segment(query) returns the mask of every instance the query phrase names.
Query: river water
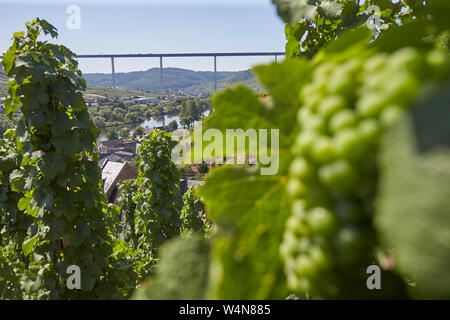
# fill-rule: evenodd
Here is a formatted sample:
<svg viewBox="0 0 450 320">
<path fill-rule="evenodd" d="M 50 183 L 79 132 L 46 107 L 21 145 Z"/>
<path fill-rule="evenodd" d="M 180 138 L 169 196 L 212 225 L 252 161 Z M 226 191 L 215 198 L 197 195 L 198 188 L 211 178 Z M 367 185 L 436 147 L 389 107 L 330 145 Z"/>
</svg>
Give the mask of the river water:
<svg viewBox="0 0 450 320">
<path fill-rule="evenodd" d="M 180 119 L 178 115 L 176 116 L 169 116 L 167 115 L 162 118 L 150 118 L 139 124 L 132 124 L 122 125 L 114 127 L 103 128 L 100 135 L 99 140 L 102 141 L 106 141 L 107 139 L 106 135 L 108 130 L 111 128 L 115 129 L 118 134 L 122 128 L 126 128 L 130 131 L 130 136 L 132 135 L 134 130 L 137 126 L 152 128 L 168 125 L 171 121 L 175 120 L 177 123 L 179 128 L 182 127 L 180 123 Z M 209 109 L 203 113 L 203 118 L 209 115 L 210 111 Z"/>
</svg>

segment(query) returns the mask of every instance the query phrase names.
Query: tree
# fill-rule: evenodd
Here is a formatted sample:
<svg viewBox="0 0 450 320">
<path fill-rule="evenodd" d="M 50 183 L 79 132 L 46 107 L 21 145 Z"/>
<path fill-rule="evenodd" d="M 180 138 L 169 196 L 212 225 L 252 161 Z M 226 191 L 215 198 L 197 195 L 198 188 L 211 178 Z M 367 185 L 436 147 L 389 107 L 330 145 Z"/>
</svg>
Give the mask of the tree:
<svg viewBox="0 0 450 320">
<path fill-rule="evenodd" d="M 210 224 L 206 218 L 206 207 L 199 197 L 195 188 L 191 186 L 183 196 L 183 201 L 184 205 L 181 213 L 182 227 L 182 233 L 203 233 L 207 232 L 210 228 Z"/>
<path fill-rule="evenodd" d="M 138 126 L 134 129 L 133 134 L 133 139 L 136 139 L 136 137 L 141 136 L 142 138 L 143 134 L 144 136 L 145 130 L 143 127 L 139 126 Z"/>
<path fill-rule="evenodd" d="M 129 137 L 130 136 L 130 132 L 128 128 L 124 127 L 125 128 L 120 129 L 119 134 L 120 138 L 125 139 Z"/>
<path fill-rule="evenodd" d="M 105 118 L 104 118 L 101 116 L 97 116 L 93 117 L 93 120 L 95 124 L 98 128 L 101 128 L 105 126 Z"/>
<path fill-rule="evenodd" d="M 108 141 L 111 140 L 115 140 L 119 138 L 119 136 L 116 130 L 112 128 L 109 128 L 107 132 L 106 138 L 107 136 Z"/>
<path fill-rule="evenodd" d="M 170 132 L 177 130 L 178 126 L 178 124 L 176 120 L 172 120 L 172 122 L 171 120 L 167 126 L 167 130 Z"/>
<path fill-rule="evenodd" d="M 184 126 L 190 127 L 194 122 L 202 119 L 202 109 L 200 105 L 198 104 L 193 100 L 189 100 L 187 101 L 183 101 L 181 105 L 179 115 L 180 119 L 180 123 Z"/>
</svg>

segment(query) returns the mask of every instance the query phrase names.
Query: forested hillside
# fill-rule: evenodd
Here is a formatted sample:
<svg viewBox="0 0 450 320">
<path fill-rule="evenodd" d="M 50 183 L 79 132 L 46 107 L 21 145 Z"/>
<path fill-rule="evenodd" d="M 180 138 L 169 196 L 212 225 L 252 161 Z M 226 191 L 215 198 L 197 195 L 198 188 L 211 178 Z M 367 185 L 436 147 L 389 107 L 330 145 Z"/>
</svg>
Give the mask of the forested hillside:
<svg viewBox="0 0 450 320">
<path fill-rule="evenodd" d="M 214 72 L 197 71 L 175 68 L 166 68 L 164 71 L 164 86 L 166 90 L 184 90 L 190 92 L 199 92 L 201 93 L 212 92 L 214 85 Z M 146 91 L 159 91 L 161 87 L 160 78 L 160 68 L 153 68 L 146 71 L 123 73 L 116 73 L 117 86 L 124 88 L 134 89 Z M 223 87 L 241 82 L 256 86 L 256 82 L 254 76 L 250 70 L 238 72 L 217 72 L 217 77 L 219 87 Z M 84 74 L 87 83 L 92 85 L 111 86 L 111 74 L 104 74 L 96 73 L 94 74 Z"/>
</svg>

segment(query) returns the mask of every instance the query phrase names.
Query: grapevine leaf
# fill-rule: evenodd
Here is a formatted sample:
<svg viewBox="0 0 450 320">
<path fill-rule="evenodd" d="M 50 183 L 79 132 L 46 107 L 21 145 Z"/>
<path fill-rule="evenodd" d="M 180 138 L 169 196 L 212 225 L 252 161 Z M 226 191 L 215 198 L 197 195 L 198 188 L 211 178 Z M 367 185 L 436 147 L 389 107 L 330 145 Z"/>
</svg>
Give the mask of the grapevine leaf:
<svg viewBox="0 0 450 320">
<path fill-rule="evenodd" d="M 319 6 L 319 13 L 328 19 L 333 20 L 339 19 L 343 9 L 343 4 L 337 1 L 322 1 Z"/>
<path fill-rule="evenodd" d="M 18 208 L 20 211 L 24 211 L 29 205 L 30 203 L 30 199 L 26 197 L 22 197 L 19 201 L 18 204 Z"/>
<path fill-rule="evenodd" d="M 448 106 L 450 102 L 447 92 L 440 96 L 441 102 L 426 102 L 413 109 L 412 115 L 407 117 L 389 132 L 383 146 L 381 156 L 381 166 L 382 170 L 376 222 L 380 230 L 383 230 L 383 237 L 387 245 L 394 248 L 395 259 L 399 270 L 416 282 L 416 287 L 413 291 L 418 298 L 450 299 L 448 266 L 450 262 L 450 231 L 448 227 L 450 223 L 450 150 L 448 143 L 449 111 Z M 420 151 L 420 144 L 426 142 L 426 148 Z M 438 123 L 442 130 L 435 130 L 434 123 Z M 424 114 L 429 115 L 424 119 L 419 119 Z M 441 142 L 446 141 L 446 145 Z"/>
<path fill-rule="evenodd" d="M 26 258 L 32 251 L 34 246 L 38 240 L 39 236 L 39 234 L 37 234 L 31 238 L 27 239 L 28 240 L 23 241 L 22 246 L 22 250 Z"/>
<path fill-rule="evenodd" d="M 278 253 L 278 247 L 282 240 L 285 220 L 290 214 L 288 202 L 284 194 L 284 178 L 280 176 L 260 176 L 256 170 L 240 168 L 221 168 L 212 172 L 205 185 L 199 190 L 207 205 L 209 216 L 223 233 L 213 244 L 213 259 L 217 269 L 212 276 L 215 280 L 215 286 L 212 297 L 222 299 L 255 299 L 282 298 L 285 294 L 285 281 L 281 263 Z"/>
</svg>

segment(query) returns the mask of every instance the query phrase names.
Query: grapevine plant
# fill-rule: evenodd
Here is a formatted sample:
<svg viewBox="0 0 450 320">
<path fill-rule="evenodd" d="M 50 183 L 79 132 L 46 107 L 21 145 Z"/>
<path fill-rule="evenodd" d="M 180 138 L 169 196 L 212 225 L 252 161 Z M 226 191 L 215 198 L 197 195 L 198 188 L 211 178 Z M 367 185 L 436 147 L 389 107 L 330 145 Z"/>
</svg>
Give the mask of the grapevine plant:
<svg viewBox="0 0 450 320">
<path fill-rule="evenodd" d="M 450 6 L 447 0 L 400 1 L 416 11 L 413 16 L 379 33 L 364 26 L 334 35 L 320 45 L 312 55 L 294 55 L 282 62 L 256 67 L 252 70 L 269 93 L 270 99 L 259 99 L 255 92 L 242 85 L 224 90 L 213 97 L 214 114 L 205 120 L 204 129 L 279 129 L 279 169 L 276 175 L 262 177 L 256 169 L 226 166 L 212 170 L 199 192 L 207 207 L 208 217 L 218 230 L 204 241 L 210 244 L 209 254 L 197 252 L 197 259 L 209 263 L 209 286 L 203 289 L 206 297 L 216 299 L 284 299 L 293 293 L 300 298 L 362 299 L 371 298 L 449 298 L 450 294 L 443 269 L 450 261 L 450 252 L 444 239 L 448 236 L 449 215 L 448 164 L 448 89 L 450 78 L 450 57 L 445 36 L 450 28 L 448 17 Z M 380 266 L 381 290 L 369 290 L 367 268 L 372 265 Z M 162 269 L 148 288 L 165 290 Z M 276 3 L 311 4 L 325 1 L 281 1 Z M 294 7 L 289 9 L 299 16 L 305 13 L 304 8 Z M 161 266 L 183 261 L 168 257 Z M 144 288 L 136 297 L 152 297 Z M 298 38 L 300 45 L 307 45 L 305 38 Z M 321 26 L 311 24 L 310 28 L 321 30 Z M 180 242 L 167 247 L 181 247 Z M 182 270 L 172 278 L 182 277 Z M 182 298 L 193 298 L 187 292 Z M 376 1 L 381 5 L 392 1 Z"/>
<path fill-rule="evenodd" d="M 285 28 L 286 40 L 286 56 L 290 58 L 302 56 L 312 57 L 326 44 L 339 36 L 347 30 L 360 26 L 369 24 L 375 30 L 374 37 L 393 26 L 404 24 L 418 18 L 423 18 L 427 12 L 426 7 L 428 1 L 412 0 L 302 0 L 271 0 L 277 7 L 278 13 L 286 24 Z"/>
<path fill-rule="evenodd" d="M 206 209 L 205 205 L 199 197 L 197 193 L 196 188 L 190 186 L 186 192 L 183 196 L 183 208 L 181 212 L 182 228 L 182 232 L 185 233 L 190 232 L 205 233 L 209 231 L 211 227 L 209 222 L 206 218 Z"/>
<path fill-rule="evenodd" d="M 0 219 L 2 255 L 2 263 L 6 260 L 14 267 L 11 280 L 2 276 L 0 280 L 9 290 L 1 290 L 1 295 L 10 298 L 66 299 L 120 298 L 128 294 L 129 290 L 135 287 L 135 283 L 130 284 L 123 276 L 128 267 L 116 268 L 121 262 L 114 253 L 115 236 L 111 232 L 110 224 L 118 213 L 116 208 L 109 206 L 101 184 L 101 173 L 94 150 L 99 131 L 90 119 L 82 93 L 86 86 L 79 70 L 75 55 L 67 47 L 39 40 L 41 33 L 52 38 L 58 37 L 56 29 L 46 21 L 38 18 L 26 24 L 27 31 L 14 33 L 12 45 L 4 55 L 2 60 L 6 74 L 10 77 L 5 112 L 10 118 L 19 111 L 22 115 L 16 128 L 5 133 L 6 140 L 2 141 L 0 150 L 1 188 L 0 205 L 1 215 Z M 67 267 L 75 264 L 81 269 L 81 290 L 70 290 L 66 283 L 68 276 Z"/>
<path fill-rule="evenodd" d="M 136 249 L 138 253 L 139 268 L 143 274 L 150 272 L 151 268 L 157 260 L 158 250 L 163 242 L 180 234 L 182 225 L 180 217 L 180 211 L 182 207 L 182 201 L 179 189 L 179 172 L 171 158 L 172 150 L 175 144 L 170 135 L 162 131 L 156 130 L 145 136 L 138 150 L 138 177 L 134 180 L 128 180 L 120 182 L 122 209 L 124 213 L 125 236 L 130 245 Z"/>
</svg>

